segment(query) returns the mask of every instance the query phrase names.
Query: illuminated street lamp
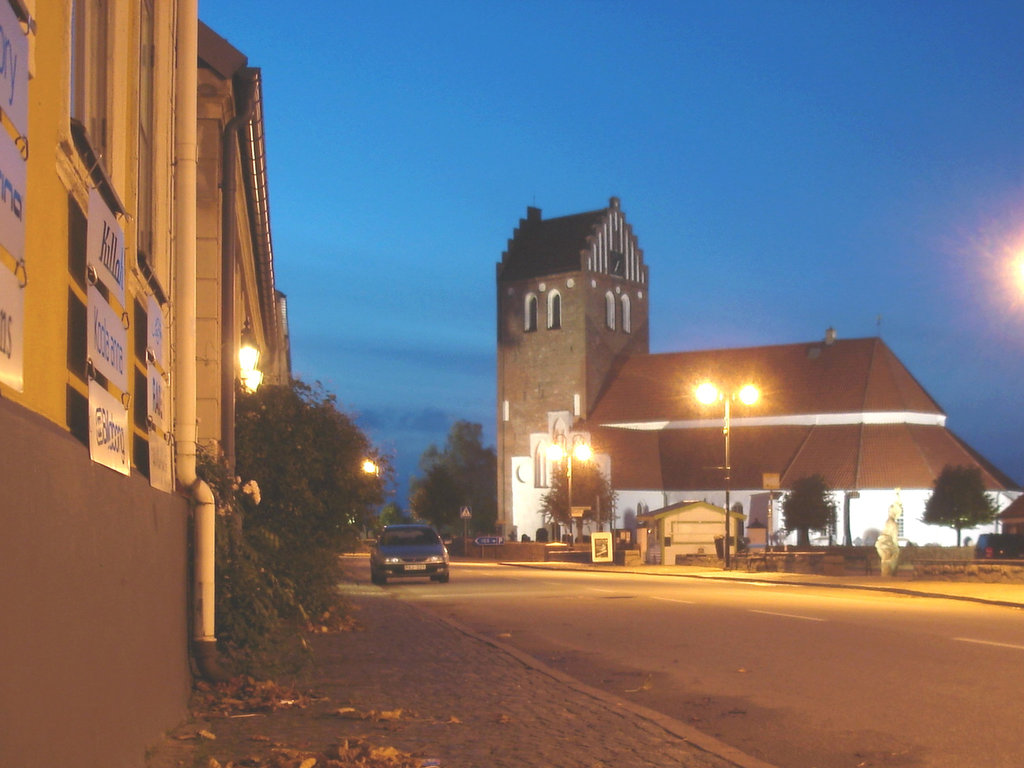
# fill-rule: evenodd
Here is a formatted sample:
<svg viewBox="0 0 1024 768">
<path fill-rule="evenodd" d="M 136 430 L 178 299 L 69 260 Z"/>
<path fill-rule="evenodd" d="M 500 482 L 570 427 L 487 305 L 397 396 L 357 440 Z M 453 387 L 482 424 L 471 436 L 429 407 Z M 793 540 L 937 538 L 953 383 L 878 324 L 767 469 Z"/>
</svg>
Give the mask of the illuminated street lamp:
<svg viewBox="0 0 1024 768">
<path fill-rule="evenodd" d="M 566 469 L 567 487 L 570 528 L 570 536 L 572 528 L 571 522 L 573 510 L 572 501 L 572 471 L 573 459 L 585 462 L 590 460 L 593 455 L 591 446 L 580 436 L 573 436 L 571 450 L 567 452 L 560 444 L 554 443 L 548 447 L 548 458 L 554 462 L 566 459 Z M 580 518 L 579 527 L 579 536 L 582 540 L 582 518 Z"/>
<path fill-rule="evenodd" d="M 363 473 L 373 475 L 380 475 L 380 467 L 376 462 L 369 458 L 367 458 L 362 462 L 361 467 Z"/>
<path fill-rule="evenodd" d="M 752 384 L 745 385 L 737 392 L 726 393 L 710 382 L 704 382 L 695 389 L 696 400 L 705 405 L 710 405 L 716 402 L 724 402 L 724 408 L 723 431 L 725 443 L 724 479 L 725 483 L 725 529 L 723 553 L 724 557 L 724 569 L 728 570 L 730 566 L 730 492 L 731 476 L 730 453 L 730 439 L 731 401 L 736 400 L 745 405 L 752 405 L 757 402 L 760 396 L 759 390 Z"/>
<path fill-rule="evenodd" d="M 239 349 L 239 361 L 240 377 L 243 388 L 249 392 L 256 392 L 263 379 L 263 374 L 258 368 L 260 356 L 260 350 L 248 318 L 244 325 L 241 336 L 241 343 Z"/>
</svg>

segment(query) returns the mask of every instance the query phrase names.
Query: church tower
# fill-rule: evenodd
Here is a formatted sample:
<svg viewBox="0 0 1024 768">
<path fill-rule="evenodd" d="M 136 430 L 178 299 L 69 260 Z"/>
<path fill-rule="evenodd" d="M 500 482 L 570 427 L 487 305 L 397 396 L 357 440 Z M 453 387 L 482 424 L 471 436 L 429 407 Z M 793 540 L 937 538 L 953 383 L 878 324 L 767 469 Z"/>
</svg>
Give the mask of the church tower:
<svg viewBox="0 0 1024 768">
<path fill-rule="evenodd" d="M 551 464 L 546 451 L 553 442 L 566 443 L 576 436 L 586 436 L 586 420 L 619 363 L 627 355 L 649 352 L 648 309 L 649 300 L 648 271 L 636 238 L 621 209 L 619 198 L 612 197 L 605 209 L 544 220 L 538 208 L 528 206 L 526 218 L 520 220 L 497 267 L 497 397 L 498 527 L 505 536 L 528 534 L 532 539 L 542 524 L 540 501 L 550 486 Z"/>
</svg>

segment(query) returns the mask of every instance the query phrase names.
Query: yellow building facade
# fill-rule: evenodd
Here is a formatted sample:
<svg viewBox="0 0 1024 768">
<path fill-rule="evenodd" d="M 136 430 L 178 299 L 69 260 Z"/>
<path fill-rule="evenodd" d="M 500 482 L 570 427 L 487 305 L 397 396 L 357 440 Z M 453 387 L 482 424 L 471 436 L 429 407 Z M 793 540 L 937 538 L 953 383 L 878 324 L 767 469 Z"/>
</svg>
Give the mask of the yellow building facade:
<svg viewBox="0 0 1024 768">
<path fill-rule="evenodd" d="M 271 381 L 288 381 L 284 296 L 275 287 L 270 237 L 259 70 L 224 73 L 200 55 L 200 39 L 213 40 L 198 21 L 196 0 L 0 0 L 0 441 L 0 605 L 5 613 L 0 639 L 0 764 L 141 766 L 145 748 L 184 716 L 193 672 L 204 667 L 198 649 L 215 643 L 212 582 L 212 496 L 195 474 L 195 452 L 201 442 L 226 452 L 233 441 L 233 391 L 239 379 L 238 351 L 244 335 L 263 351 L 263 372 Z M 256 97 L 240 114 L 239 84 Z M 220 150 L 228 145 L 238 150 L 226 164 Z"/>
</svg>

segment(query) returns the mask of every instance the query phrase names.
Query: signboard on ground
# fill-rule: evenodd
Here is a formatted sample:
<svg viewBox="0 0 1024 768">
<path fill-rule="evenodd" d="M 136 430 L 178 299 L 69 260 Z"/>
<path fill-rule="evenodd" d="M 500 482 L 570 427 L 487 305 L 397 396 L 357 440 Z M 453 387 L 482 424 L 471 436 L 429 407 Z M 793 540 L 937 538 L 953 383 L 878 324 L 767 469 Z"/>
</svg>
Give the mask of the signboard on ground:
<svg viewBox="0 0 1024 768">
<path fill-rule="evenodd" d="M 612 534 L 609 532 L 596 532 L 591 534 L 592 562 L 597 563 L 608 563 L 613 562 L 613 557 Z"/>
<path fill-rule="evenodd" d="M 479 546 L 496 546 L 504 543 L 504 538 L 500 536 L 480 536 L 473 541 Z"/>
</svg>

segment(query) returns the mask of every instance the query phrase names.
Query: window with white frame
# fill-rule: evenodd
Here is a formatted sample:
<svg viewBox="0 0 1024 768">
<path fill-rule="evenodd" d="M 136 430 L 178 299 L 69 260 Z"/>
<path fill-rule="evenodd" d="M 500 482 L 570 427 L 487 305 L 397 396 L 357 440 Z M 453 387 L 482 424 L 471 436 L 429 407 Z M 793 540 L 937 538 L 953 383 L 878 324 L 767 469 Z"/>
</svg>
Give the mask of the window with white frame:
<svg viewBox="0 0 1024 768">
<path fill-rule="evenodd" d="M 621 309 L 621 319 L 622 329 L 624 333 L 631 333 L 631 309 L 630 300 L 628 295 L 623 294 L 620 299 Z"/>
<path fill-rule="evenodd" d="M 605 293 L 606 315 L 606 327 L 609 329 L 614 330 L 616 326 L 616 302 L 613 294 L 610 291 Z"/>
<path fill-rule="evenodd" d="M 532 332 L 537 330 L 538 310 L 538 300 L 536 294 L 528 293 L 524 300 L 524 332 Z"/>
<path fill-rule="evenodd" d="M 561 298 L 560 294 L 557 290 L 553 290 L 548 293 L 547 302 L 547 329 L 561 329 Z"/>
</svg>

